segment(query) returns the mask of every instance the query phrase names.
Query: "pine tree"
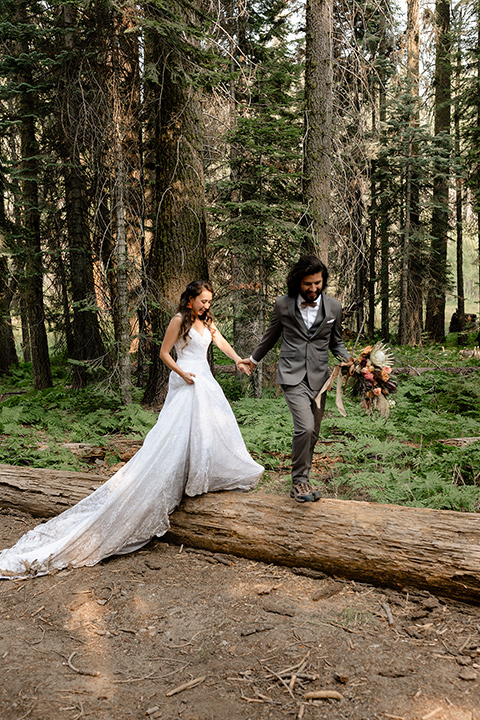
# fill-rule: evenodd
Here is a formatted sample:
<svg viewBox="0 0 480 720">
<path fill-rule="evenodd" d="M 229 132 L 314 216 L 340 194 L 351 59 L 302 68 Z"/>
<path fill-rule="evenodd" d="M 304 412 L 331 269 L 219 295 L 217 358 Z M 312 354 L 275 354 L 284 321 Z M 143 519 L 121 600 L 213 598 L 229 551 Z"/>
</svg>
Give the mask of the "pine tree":
<svg viewBox="0 0 480 720">
<path fill-rule="evenodd" d="M 31 355 L 35 389 L 42 389 L 52 385 L 52 380 L 45 322 L 41 230 L 40 189 L 41 165 L 36 122 L 43 105 L 42 95 L 46 89 L 42 71 L 45 67 L 46 57 L 42 47 L 44 37 L 43 30 L 37 23 L 37 18 L 43 14 L 39 4 L 23 0 L 14 3 L 9 0 L 2 0 L 0 7 L 0 19 L 4 50 L 0 71 L 4 79 L 2 90 L 4 105 L 4 119 L 6 124 L 17 123 L 20 155 L 14 171 L 21 195 L 18 233 L 21 225 L 21 237 L 16 234 L 16 255 L 17 265 L 22 271 L 19 288 L 26 317 L 21 319 L 28 324 L 29 350 Z"/>
<path fill-rule="evenodd" d="M 445 296 L 447 288 L 447 248 L 449 225 L 449 180 L 451 157 L 451 140 L 450 133 L 451 111 L 451 46 L 450 23 L 450 0 L 437 0 L 435 14 L 436 36 L 434 131 L 437 143 L 437 150 L 433 188 L 432 237 L 430 252 L 430 274 L 427 301 L 425 329 L 433 339 L 439 342 L 444 341 L 445 331 Z"/>
</svg>

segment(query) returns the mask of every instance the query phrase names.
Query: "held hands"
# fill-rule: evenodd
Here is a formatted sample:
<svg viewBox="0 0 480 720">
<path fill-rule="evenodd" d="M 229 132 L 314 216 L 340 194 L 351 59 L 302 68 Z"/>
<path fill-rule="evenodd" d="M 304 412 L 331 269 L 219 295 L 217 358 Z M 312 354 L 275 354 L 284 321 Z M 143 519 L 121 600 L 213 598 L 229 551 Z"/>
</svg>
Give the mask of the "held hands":
<svg viewBox="0 0 480 720">
<path fill-rule="evenodd" d="M 239 371 L 244 373 L 248 376 L 250 376 L 252 371 L 255 367 L 255 364 L 250 361 L 250 359 L 246 358 L 247 359 L 242 359 L 236 362 L 236 366 Z"/>
</svg>

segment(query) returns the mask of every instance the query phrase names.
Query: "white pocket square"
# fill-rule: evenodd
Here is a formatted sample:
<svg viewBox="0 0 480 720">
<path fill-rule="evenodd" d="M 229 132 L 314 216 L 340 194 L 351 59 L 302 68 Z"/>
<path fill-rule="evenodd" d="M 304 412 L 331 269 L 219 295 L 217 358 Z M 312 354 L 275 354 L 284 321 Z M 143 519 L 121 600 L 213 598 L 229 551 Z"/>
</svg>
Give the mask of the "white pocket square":
<svg viewBox="0 0 480 720">
<path fill-rule="evenodd" d="M 327 320 L 327 324 L 333 323 L 334 321 L 334 319 L 330 319 L 332 320 Z"/>
</svg>

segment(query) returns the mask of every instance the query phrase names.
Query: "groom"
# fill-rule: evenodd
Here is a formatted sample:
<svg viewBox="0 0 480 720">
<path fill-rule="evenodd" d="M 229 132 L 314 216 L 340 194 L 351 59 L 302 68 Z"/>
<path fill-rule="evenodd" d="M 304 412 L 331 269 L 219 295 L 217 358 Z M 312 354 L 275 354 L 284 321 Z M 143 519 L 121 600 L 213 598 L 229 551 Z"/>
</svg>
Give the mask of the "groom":
<svg viewBox="0 0 480 720">
<path fill-rule="evenodd" d="M 243 360 L 243 364 L 251 371 L 281 337 L 281 345 L 276 381 L 281 385 L 284 396 L 293 418 L 294 432 L 292 443 L 292 485 L 290 496 L 298 502 L 317 501 L 322 495 L 309 484 L 309 476 L 315 444 L 318 437 L 325 404 L 325 393 L 321 397 L 320 407 L 315 403 L 315 399 L 329 375 L 328 366 L 329 349 L 338 359 L 348 360 L 348 353 L 342 340 L 341 329 L 342 310 L 340 302 L 323 293 L 327 285 L 328 270 L 321 260 L 313 255 L 302 255 L 287 277 L 288 294 L 276 299 L 270 325 L 249 359 Z"/>
</svg>

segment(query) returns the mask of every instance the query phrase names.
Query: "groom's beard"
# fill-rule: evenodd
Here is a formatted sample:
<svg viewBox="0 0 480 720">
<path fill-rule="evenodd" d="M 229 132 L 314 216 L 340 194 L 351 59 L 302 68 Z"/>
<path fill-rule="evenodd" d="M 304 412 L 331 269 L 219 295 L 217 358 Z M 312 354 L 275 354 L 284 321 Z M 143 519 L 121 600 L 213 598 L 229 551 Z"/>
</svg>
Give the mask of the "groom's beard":
<svg viewBox="0 0 480 720">
<path fill-rule="evenodd" d="M 315 302 L 321 294 L 321 290 L 316 290 L 312 291 L 309 291 L 305 293 L 304 293 L 300 291 L 300 296 L 307 302 L 312 303 L 310 302 Z"/>
</svg>

